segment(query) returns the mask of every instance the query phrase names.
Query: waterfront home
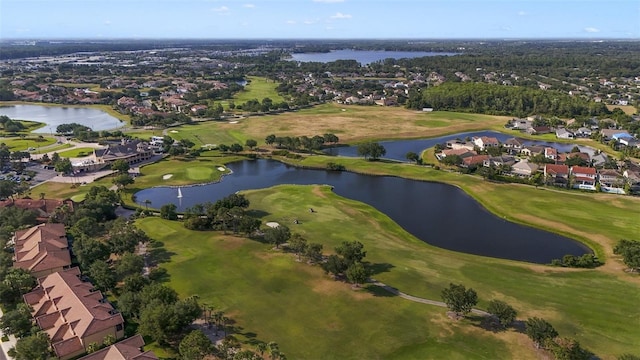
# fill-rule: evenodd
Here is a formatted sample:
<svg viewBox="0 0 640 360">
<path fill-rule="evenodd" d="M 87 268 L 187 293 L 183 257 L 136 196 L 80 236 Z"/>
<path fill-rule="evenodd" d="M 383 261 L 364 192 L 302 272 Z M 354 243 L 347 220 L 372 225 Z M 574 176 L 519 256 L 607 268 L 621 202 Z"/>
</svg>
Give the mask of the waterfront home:
<svg viewBox="0 0 640 360">
<path fill-rule="evenodd" d="M 574 134 L 564 128 L 560 128 L 556 130 L 556 137 L 562 139 L 574 139 Z"/>
<path fill-rule="evenodd" d="M 464 158 L 477 155 L 477 152 L 463 148 L 459 149 L 445 149 L 440 153 L 436 156 L 440 159 L 442 159 L 448 156 L 452 156 L 457 155 L 461 157 L 462 158 Z"/>
<path fill-rule="evenodd" d="M 590 160 L 593 166 L 597 167 L 601 167 L 610 160 L 606 153 L 602 152 L 599 153 L 592 156 L 591 156 Z"/>
<path fill-rule="evenodd" d="M 512 175 L 523 177 L 527 177 L 531 176 L 537 172 L 539 168 L 539 165 L 530 162 L 526 159 L 524 159 L 512 165 L 511 170 Z"/>
<path fill-rule="evenodd" d="M 79 268 L 75 267 L 39 278 L 37 287 L 32 291 L 24 295 L 24 300 L 32 309 L 31 313 L 35 320 L 37 326 L 48 335 L 55 355 L 62 360 L 74 358 L 86 352 L 92 343 L 102 344 L 107 337 L 111 336 L 117 340 L 124 336 L 124 319 L 104 297 L 100 291 L 95 290 L 92 284 L 81 280 L 81 274 Z"/>
<path fill-rule="evenodd" d="M 479 148 L 480 150 L 484 150 L 489 147 L 498 147 L 500 144 L 497 138 L 493 137 L 490 137 L 482 136 L 480 137 L 473 137 L 472 140 L 473 144 Z"/>
<path fill-rule="evenodd" d="M 575 132 L 575 136 L 578 137 L 589 137 L 593 134 L 592 133 L 591 129 L 585 127 L 581 127 Z"/>
<path fill-rule="evenodd" d="M 601 128 L 600 133 L 602 136 L 603 140 L 607 141 L 612 140 L 616 140 L 622 137 L 631 137 L 631 136 L 626 130 L 612 129 L 602 129 Z"/>
<path fill-rule="evenodd" d="M 496 166 L 494 167 L 506 166 L 510 166 L 514 165 L 516 161 L 514 157 L 509 155 L 502 155 L 498 156 L 492 156 L 487 159 L 483 161 L 483 166 L 485 167 Z"/>
<path fill-rule="evenodd" d="M 14 257 L 13 266 L 16 268 L 21 268 L 28 271 L 36 278 L 38 278 L 68 268 L 71 264 L 71 258 L 69 249 L 69 245 L 64 224 L 47 223 L 34 226 L 28 229 L 16 231 L 12 240 L 14 244 Z"/>
<path fill-rule="evenodd" d="M 503 146 L 506 150 L 506 152 L 513 155 L 518 153 L 522 150 L 525 145 L 524 146 L 524 141 L 523 139 L 515 138 L 509 138 L 511 139 L 507 139 L 504 143 Z"/>
<path fill-rule="evenodd" d="M 526 146 L 522 148 L 521 153 L 523 155 L 528 157 L 537 155 L 544 154 L 544 152 L 545 148 L 541 146 L 537 146 L 533 145 L 534 146 Z"/>
<path fill-rule="evenodd" d="M 571 166 L 571 174 L 574 180 L 573 185 L 574 189 L 575 188 L 590 190 L 595 190 L 596 181 L 597 173 L 595 168 L 579 166 Z"/>
<path fill-rule="evenodd" d="M 551 132 L 551 128 L 547 126 L 539 126 L 537 127 L 532 127 L 527 129 L 526 132 L 532 135 L 546 134 Z"/>
<path fill-rule="evenodd" d="M 545 147 L 544 150 L 544 154 L 545 158 L 555 161 L 556 161 L 558 157 L 558 153 L 556 149 L 552 147 Z"/>
<path fill-rule="evenodd" d="M 472 151 L 474 151 L 476 147 L 475 143 L 470 142 L 466 142 L 458 140 L 451 140 L 446 142 L 446 147 L 452 149 L 466 149 Z"/>
<path fill-rule="evenodd" d="M 532 127 L 533 121 L 525 119 L 512 119 L 510 123 L 513 130 L 526 130 Z"/>
</svg>

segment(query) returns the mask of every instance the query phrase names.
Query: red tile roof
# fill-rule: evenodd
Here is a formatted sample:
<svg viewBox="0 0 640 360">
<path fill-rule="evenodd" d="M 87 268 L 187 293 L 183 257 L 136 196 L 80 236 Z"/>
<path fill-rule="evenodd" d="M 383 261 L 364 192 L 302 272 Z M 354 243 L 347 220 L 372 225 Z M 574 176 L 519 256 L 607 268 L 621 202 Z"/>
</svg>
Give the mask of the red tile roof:
<svg viewBox="0 0 640 360">
<path fill-rule="evenodd" d="M 16 231 L 15 236 L 15 255 L 14 267 L 22 268 L 36 274 L 44 271 L 56 269 L 71 265 L 70 253 L 68 249 L 68 241 L 66 237 L 66 232 L 63 224 L 55 224 L 48 223 L 35 226 L 25 230 Z"/>
<path fill-rule="evenodd" d="M 156 360 L 158 359 L 152 351 L 143 352 L 142 349 L 145 343 L 141 335 L 135 335 L 135 336 L 128 338 L 110 346 L 83 357 L 77 360 Z"/>
<path fill-rule="evenodd" d="M 77 343 L 83 344 L 84 339 L 88 336 L 113 328 L 116 336 L 115 326 L 124 324 L 122 315 L 115 312 L 112 306 L 107 302 L 102 302 L 103 296 L 99 291 L 95 291 L 93 285 L 80 279 L 80 272 L 78 268 L 73 268 L 57 272 L 38 279 L 38 286 L 31 292 L 24 295 L 24 299 L 33 309 L 32 313 L 39 327 L 48 334 L 58 357 L 68 356 L 77 351 Z"/>
<path fill-rule="evenodd" d="M 546 164 L 545 167 L 545 173 L 548 173 L 554 175 L 568 175 L 569 173 L 569 169 L 567 165 Z"/>
<path fill-rule="evenodd" d="M 571 169 L 572 174 L 579 175 L 591 175 L 595 176 L 596 174 L 596 169 L 594 168 L 578 166 L 573 166 Z"/>
</svg>

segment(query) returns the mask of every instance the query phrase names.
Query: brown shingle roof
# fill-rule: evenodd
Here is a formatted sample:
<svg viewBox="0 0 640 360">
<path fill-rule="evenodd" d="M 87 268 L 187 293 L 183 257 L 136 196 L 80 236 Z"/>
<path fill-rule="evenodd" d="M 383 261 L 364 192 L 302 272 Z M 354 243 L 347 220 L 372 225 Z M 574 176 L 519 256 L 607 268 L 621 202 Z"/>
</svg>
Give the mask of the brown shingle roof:
<svg viewBox="0 0 640 360">
<path fill-rule="evenodd" d="M 33 314 L 38 324 L 49 336 L 58 357 L 63 357 L 77 351 L 76 340 L 82 345 L 85 337 L 115 327 L 124 323 L 122 315 L 115 312 L 111 304 L 101 302 L 102 296 L 99 291 L 94 291 L 92 284 L 79 280 L 80 272 L 78 268 L 72 268 L 67 270 L 57 272 L 38 279 L 38 287 L 24 296 L 25 301 L 33 307 Z"/>
</svg>

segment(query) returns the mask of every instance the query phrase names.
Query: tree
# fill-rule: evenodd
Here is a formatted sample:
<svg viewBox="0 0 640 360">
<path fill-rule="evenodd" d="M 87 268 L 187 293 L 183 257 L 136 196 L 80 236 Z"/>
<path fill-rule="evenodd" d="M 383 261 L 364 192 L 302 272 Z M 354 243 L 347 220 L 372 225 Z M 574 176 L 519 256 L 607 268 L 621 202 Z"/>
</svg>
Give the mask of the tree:
<svg viewBox="0 0 640 360">
<path fill-rule="evenodd" d="M 126 252 L 133 253 L 138 243 L 143 242 L 143 243 L 149 241 L 148 236 L 141 230 L 131 223 L 128 223 L 124 218 L 120 218 L 112 222 L 110 231 L 109 231 L 107 243 L 111 253 L 119 255 L 126 253 Z"/>
<path fill-rule="evenodd" d="M 360 262 L 355 262 L 349 266 L 346 270 L 345 274 L 346 274 L 348 280 L 356 286 L 358 286 L 363 283 L 367 280 L 369 275 L 367 270 L 364 265 Z"/>
<path fill-rule="evenodd" d="M 374 142 L 369 142 L 358 145 L 357 149 L 358 155 L 363 156 L 365 159 L 376 160 L 385 155 L 386 154 L 386 150 L 383 146 L 378 143 Z"/>
<path fill-rule="evenodd" d="M 22 296 L 33 289 L 36 284 L 35 278 L 27 271 L 21 268 L 11 268 L 6 271 L 4 278 L 0 284 L 0 302 L 6 305 L 9 304 L 15 304 L 22 301 Z"/>
<path fill-rule="evenodd" d="M 515 319 L 517 315 L 516 310 L 511 306 L 505 302 L 500 300 L 490 300 L 487 310 L 490 314 L 494 315 L 499 321 L 502 326 L 505 327 L 509 326 Z"/>
<path fill-rule="evenodd" d="M 201 330 L 193 330 L 183 338 L 179 345 L 179 351 L 180 355 L 183 360 L 202 360 L 206 356 L 213 352 L 213 345 L 206 335 Z"/>
<path fill-rule="evenodd" d="M 129 163 L 122 159 L 117 159 L 119 160 L 114 161 L 111 166 L 111 170 L 117 171 L 117 172 L 121 174 L 127 174 L 130 168 Z"/>
<path fill-rule="evenodd" d="M 414 152 L 407 152 L 405 156 L 407 160 L 416 162 L 417 163 L 418 163 L 420 158 L 419 155 Z"/>
<path fill-rule="evenodd" d="M 307 246 L 307 241 L 302 236 L 298 234 L 294 234 L 290 240 L 288 244 L 288 246 L 297 256 L 298 260 L 300 260 L 301 254 L 304 253 L 308 245 Z"/>
<path fill-rule="evenodd" d="M 335 277 L 343 273 L 348 267 L 343 258 L 332 254 L 327 257 L 326 261 L 321 264 L 322 269 L 328 274 L 332 274 Z"/>
<path fill-rule="evenodd" d="M 477 303 L 478 301 L 477 293 L 472 288 L 466 289 L 464 285 L 450 283 L 448 288 L 443 289 L 441 296 L 449 309 L 458 315 L 464 315 L 470 312 Z"/>
<path fill-rule="evenodd" d="M 73 251 L 80 265 L 83 269 L 88 269 L 91 264 L 97 261 L 105 261 L 109 256 L 110 252 L 107 245 L 103 242 L 94 238 L 87 236 L 79 236 L 74 233 Z"/>
<path fill-rule="evenodd" d="M 632 271 L 636 271 L 640 269 L 640 241 L 628 240 L 624 239 L 620 240 L 613 250 L 615 255 L 621 255 L 626 266 L 628 266 Z"/>
<path fill-rule="evenodd" d="M 245 146 L 249 147 L 252 151 L 253 149 L 253 148 L 257 146 L 257 141 L 253 139 L 247 139 L 245 143 Z"/>
<path fill-rule="evenodd" d="M 160 210 L 160 215 L 162 219 L 173 220 L 178 220 L 177 207 L 174 203 L 170 203 L 162 206 Z"/>
<path fill-rule="evenodd" d="M 109 291 L 115 288 L 116 283 L 116 279 L 113 271 L 107 263 L 103 261 L 95 261 L 89 268 L 89 273 L 96 287 L 103 291 Z"/>
<path fill-rule="evenodd" d="M 122 174 L 116 176 L 112 181 L 119 189 L 122 189 L 126 187 L 126 186 L 134 183 L 134 179 L 126 173 L 122 173 Z"/>
<path fill-rule="evenodd" d="M 8 180 L 0 180 L 0 198 L 10 198 L 16 193 L 18 184 L 12 181 Z"/>
<path fill-rule="evenodd" d="M 141 274 L 144 267 L 144 260 L 141 256 L 131 253 L 124 253 L 116 264 L 115 269 L 116 273 L 121 280 L 128 276 L 137 274 Z"/>
<path fill-rule="evenodd" d="M 276 140 L 276 136 L 273 134 L 269 134 L 265 139 L 265 144 L 270 145 L 272 145 Z"/>
<path fill-rule="evenodd" d="M 269 228 L 264 231 L 264 239 L 269 243 L 274 244 L 278 249 L 281 244 L 286 242 L 290 239 L 291 235 L 290 229 L 286 226 L 282 224 L 274 228 Z"/>
<path fill-rule="evenodd" d="M 14 347 L 9 351 L 9 355 L 13 357 L 16 360 L 49 360 L 52 356 L 50 349 L 48 335 L 43 332 L 39 332 L 33 335 L 19 339 Z"/>
<path fill-rule="evenodd" d="M 323 247 L 322 244 L 316 243 L 310 243 L 306 248 L 304 255 L 308 260 L 309 262 L 313 263 L 317 263 L 321 262 L 323 258 L 322 251 Z"/>
<path fill-rule="evenodd" d="M 343 241 L 341 245 L 335 248 L 337 254 L 343 257 L 347 266 L 349 266 L 357 262 L 361 262 L 366 255 L 366 251 L 363 251 L 363 244 L 358 241 Z"/>
<path fill-rule="evenodd" d="M 534 317 L 532 318 L 528 318 L 525 324 L 525 332 L 529 338 L 533 339 L 536 348 L 543 346 L 546 340 L 554 339 L 558 334 L 551 324 L 540 318 Z"/>
<path fill-rule="evenodd" d="M 19 338 L 29 335 L 33 326 L 31 311 L 30 306 L 24 303 L 19 303 L 15 309 L 4 313 L 0 320 L 0 329 L 6 334 L 13 334 Z"/>
<path fill-rule="evenodd" d="M 230 151 L 234 153 L 238 153 L 242 151 L 243 151 L 243 146 L 237 143 L 233 143 L 229 148 Z"/>
<path fill-rule="evenodd" d="M 71 173 L 73 169 L 72 164 L 68 158 L 65 158 L 55 163 L 54 167 L 56 172 L 63 174 L 67 174 Z"/>
</svg>

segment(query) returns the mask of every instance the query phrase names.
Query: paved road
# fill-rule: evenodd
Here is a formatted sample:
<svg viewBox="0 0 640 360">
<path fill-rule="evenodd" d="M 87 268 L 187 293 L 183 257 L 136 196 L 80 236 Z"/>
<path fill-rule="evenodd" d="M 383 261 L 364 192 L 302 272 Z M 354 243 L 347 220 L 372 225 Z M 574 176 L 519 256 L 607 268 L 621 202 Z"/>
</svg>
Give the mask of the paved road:
<svg viewBox="0 0 640 360">
<path fill-rule="evenodd" d="M 401 292 L 397 289 L 383 283 L 375 280 L 376 279 L 371 279 L 372 284 L 382 288 L 387 291 L 400 297 L 408 300 L 420 303 L 442 307 L 448 307 L 444 302 L 421 298 L 406 294 Z M 471 312 L 476 314 L 485 316 L 489 316 L 490 314 L 484 311 L 477 309 L 472 309 Z"/>
</svg>

